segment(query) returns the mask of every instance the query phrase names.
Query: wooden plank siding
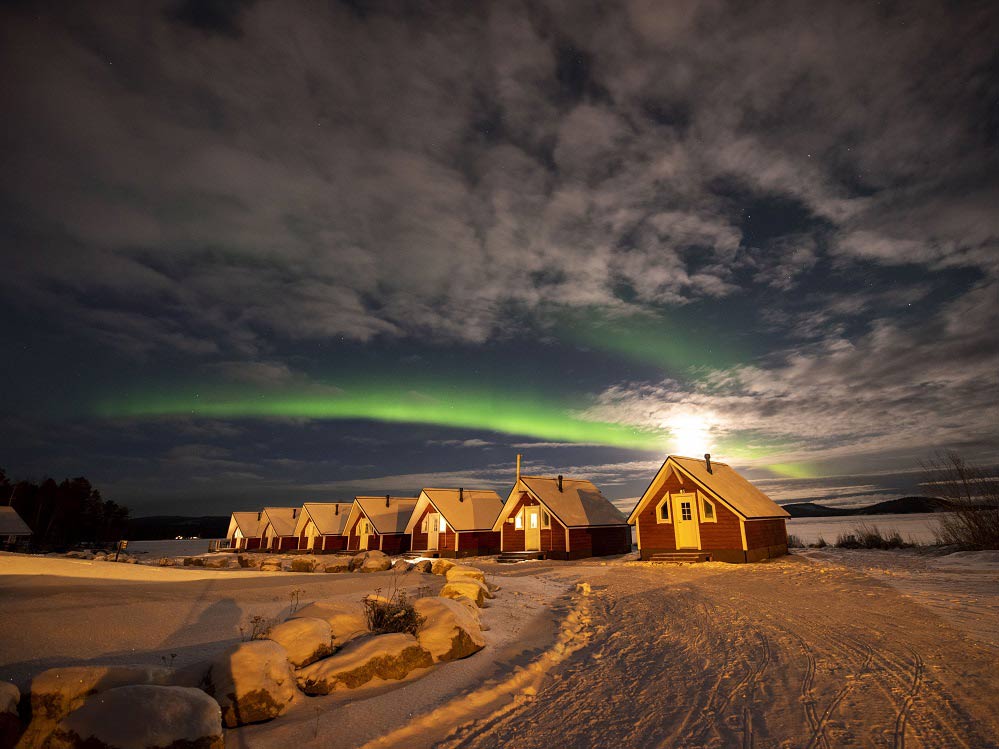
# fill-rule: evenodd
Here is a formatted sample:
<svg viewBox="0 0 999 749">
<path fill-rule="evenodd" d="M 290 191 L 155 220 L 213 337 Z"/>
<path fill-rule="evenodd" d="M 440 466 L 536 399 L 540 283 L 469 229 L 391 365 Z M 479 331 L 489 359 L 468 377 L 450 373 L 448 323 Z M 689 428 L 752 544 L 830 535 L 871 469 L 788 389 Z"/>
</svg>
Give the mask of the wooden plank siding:
<svg viewBox="0 0 999 749">
<path fill-rule="evenodd" d="M 416 550 L 428 550 L 428 545 L 429 533 L 423 533 L 421 529 L 424 518 L 428 515 L 436 511 L 432 505 L 428 504 L 415 523 L 414 529 L 411 535 L 411 549 Z"/>
<path fill-rule="evenodd" d="M 540 528 L 540 548 L 552 558 L 561 559 L 566 558 L 566 536 L 565 527 L 549 512 L 551 520 L 551 529 Z M 504 522 L 502 528 L 502 551 L 524 551 L 526 543 L 526 529 L 517 530 L 514 523 Z M 522 492 L 520 497 L 509 517 L 513 518 L 525 507 L 540 506 L 540 502 L 534 499 L 526 492 Z"/>
<path fill-rule="evenodd" d="M 767 558 L 773 558 L 788 554 L 786 525 L 784 518 L 762 519 L 744 521 L 748 550 L 747 561 L 757 561 Z"/>
<path fill-rule="evenodd" d="M 501 536 L 500 532 L 488 531 L 464 531 L 458 533 L 458 544 L 455 556 L 460 557 L 493 555 L 500 553 Z"/>
</svg>

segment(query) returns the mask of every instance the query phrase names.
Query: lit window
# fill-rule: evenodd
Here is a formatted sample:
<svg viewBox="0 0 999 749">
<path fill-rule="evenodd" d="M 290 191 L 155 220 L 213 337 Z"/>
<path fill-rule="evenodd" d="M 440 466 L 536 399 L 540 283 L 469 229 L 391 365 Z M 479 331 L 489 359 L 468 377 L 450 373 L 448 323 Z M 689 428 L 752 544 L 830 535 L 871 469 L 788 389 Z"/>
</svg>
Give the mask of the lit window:
<svg viewBox="0 0 999 749">
<path fill-rule="evenodd" d="M 440 524 L 440 532 L 446 532 L 447 530 L 447 523 L 445 519 L 441 517 Z"/>
<path fill-rule="evenodd" d="M 523 529 L 523 514 L 519 512 L 515 518 L 515 529 Z"/>
<path fill-rule="evenodd" d="M 714 520 L 714 506 L 707 500 L 705 498 L 702 502 L 703 516 L 705 520 Z"/>
<path fill-rule="evenodd" d="M 541 520 L 542 528 L 551 528 L 551 519 L 549 514 L 544 510 L 542 510 L 542 515 Z"/>
<path fill-rule="evenodd" d="M 692 520 L 691 502 L 681 502 L 681 516 L 682 520 L 687 521 Z"/>
<path fill-rule="evenodd" d="M 530 513 L 530 526 L 533 530 L 538 528 L 538 513 Z"/>
</svg>

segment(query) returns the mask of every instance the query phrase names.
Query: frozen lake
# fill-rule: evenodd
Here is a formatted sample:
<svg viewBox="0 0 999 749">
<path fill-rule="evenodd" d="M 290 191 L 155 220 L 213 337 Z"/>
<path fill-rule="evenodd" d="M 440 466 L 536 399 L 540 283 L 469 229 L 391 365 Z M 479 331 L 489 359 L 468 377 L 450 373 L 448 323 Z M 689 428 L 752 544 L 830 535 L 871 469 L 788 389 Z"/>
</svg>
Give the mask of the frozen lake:
<svg viewBox="0 0 999 749">
<path fill-rule="evenodd" d="M 182 540 L 158 540 L 130 541 L 127 550 L 130 554 L 153 558 L 179 556 L 192 556 L 208 552 L 211 539 L 186 539 Z"/>
<path fill-rule="evenodd" d="M 936 524 L 935 518 L 939 515 L 934 513 L 912 513 L 863 516 L 842 516 L 822 518 L 792 518 L 787 521 L 787 530 L 789 534 L 797 535 L 805 544 L 816 543 L 821 535 L 828 544 L 834 544 L 839 535 L 849 533 L 862 524 L 876 527 L 883 532 L 897 530 L 905 540 L 923 544 L 933 543 L 935 539 L 933 530 Z"/>
</svg>

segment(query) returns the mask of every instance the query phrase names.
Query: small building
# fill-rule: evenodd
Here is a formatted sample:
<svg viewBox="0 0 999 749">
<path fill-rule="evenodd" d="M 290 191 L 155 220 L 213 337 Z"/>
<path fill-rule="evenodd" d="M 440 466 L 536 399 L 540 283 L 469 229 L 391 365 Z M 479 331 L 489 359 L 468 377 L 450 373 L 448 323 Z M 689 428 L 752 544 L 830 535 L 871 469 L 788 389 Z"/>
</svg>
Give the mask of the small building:
<svg viewBox="0 0 999 749">
<path fill-rule="evenodd" d="M 391 555 L 403 553 L 409 550 L 410 537 L 405 530 L 418 501 L 418 498 L 394 497 L 387 495 L 380 497 L 356 497 L 349 514 L 345 532 L 347 536 L 347 549 L 351 551 L 378 550 Z"/>
<path fill-rule="evenodd" d="M 555 477 L 519 476 L 492 529 L 501 532 L 501 551 L 505 554 L 516 552 L 532 552 L 549 559 L 576 559 L 629 553 L 631 549 L 631 533 L 625 517 L 589 480 Z"/>
<path fill-rule="evenodd" d="M 786 512 L 764 493 L 726 464 L 714 461 L 706 454 L 704 460 L 669 455 L 629 516 L 628 522 L 635 525 L 642 560 L 752 562 L 787 554 Z"/>
<path fill-rule="evenodd" d="M 424 488 L 421 493 L 406 530 L 411 538 L 410 549 L 422 552 L 426 555 L 452 558 L 496 554 L 500 553 L 500 532 L 492 530 L 503 505 L 503 500 L 496 492 L 489 490 L 479 490 Z"/>
<path fill-rule="evenodd" d="M 16 548 L 27 544 L 32 534 L 31 529 L 12 506 L 0 506 L 0 547 L 8 549 Z"/>
<path fill-rule="evenodd" d="M 346 526 L 352 503 L 305 503 L 298 516 L 295 533 L 298 538 L 298 549 L 316 553 L 346 551 L 347 539 L 343 532 Z"/>
<path fill-rule="evenodd" d="M 233 512 L 231 518 L 227 533 L 228 549 L 235 550 L 251 550 L 259 548 L 261 542 L 260 533 L 260 523 L 262 515 L 262 511 L 248 511 L 246 512 Z"/>
<path fill-rule="evenodd" d="M 262 512 L 260 523 L 260 548 L 269 551 L 285 551 L 298 549 L 298 538 L 295 531 L 300 508 L 294 507 L 265 507 Z"/>
</svg>

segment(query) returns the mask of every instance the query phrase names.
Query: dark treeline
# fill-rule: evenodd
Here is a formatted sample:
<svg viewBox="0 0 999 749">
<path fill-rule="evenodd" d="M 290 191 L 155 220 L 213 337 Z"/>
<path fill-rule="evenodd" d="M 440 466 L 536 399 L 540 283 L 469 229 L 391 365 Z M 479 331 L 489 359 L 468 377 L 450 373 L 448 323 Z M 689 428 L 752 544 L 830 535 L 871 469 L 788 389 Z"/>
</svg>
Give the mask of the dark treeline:
<svg viewBox="0 0 999 749">
<path fill-rule="evenodd" d="M 11 482 L 4 471 L 0 468 L 0 503 L 10 503 L 31 529 L 33 546 L 47 548 L 60 548 L 69 547 L 85 542 L 108 543 L 122 538 L 129 515 L 128 508 L 106 499 L 83 476 L 58 482 L 48 477 L 39 484 L 29 481 Z"/>
</svg>

